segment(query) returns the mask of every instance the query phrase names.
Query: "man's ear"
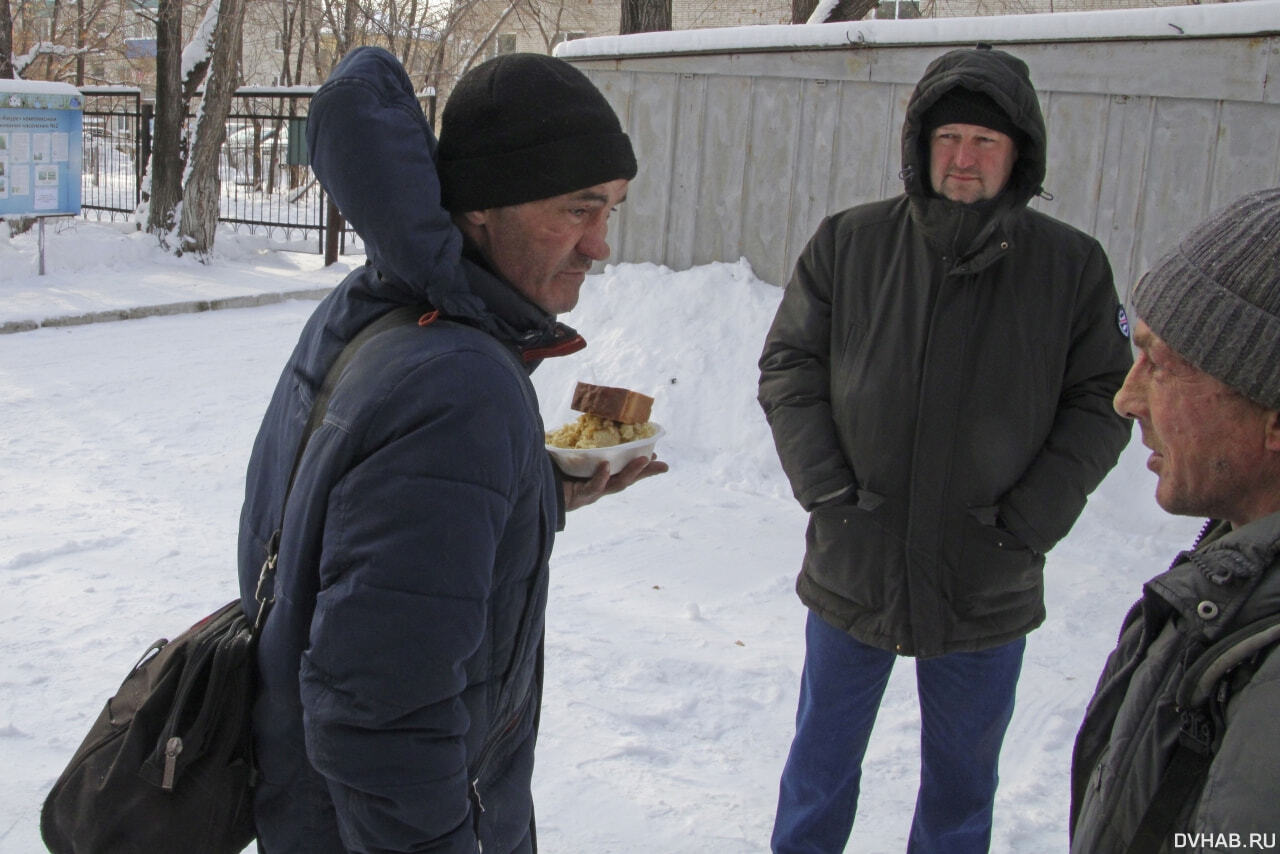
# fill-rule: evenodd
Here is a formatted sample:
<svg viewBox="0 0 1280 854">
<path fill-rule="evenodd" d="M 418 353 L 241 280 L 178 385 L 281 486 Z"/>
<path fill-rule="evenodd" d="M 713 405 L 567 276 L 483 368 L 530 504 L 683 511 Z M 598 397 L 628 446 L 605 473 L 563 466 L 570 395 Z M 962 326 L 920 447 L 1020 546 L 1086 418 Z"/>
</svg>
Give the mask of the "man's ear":
<svg viewBox="0 0 1280 854">
<path fill-rule="evenodd" d="M 489 210 L 481 210 L 453 214 L 453 221 L 460 231 L 479 248 L 484 252 L 489 244 L 487 229 L 488 217 Z"/>
<path fill-rule="evenodd" d="M 1266 413 L 1264 425 L 1265 431 L 1264 439 L 1266 449 L 1273 452 L 1280 453 L 1280 411 L 1272 410 Z"/>
</svg>

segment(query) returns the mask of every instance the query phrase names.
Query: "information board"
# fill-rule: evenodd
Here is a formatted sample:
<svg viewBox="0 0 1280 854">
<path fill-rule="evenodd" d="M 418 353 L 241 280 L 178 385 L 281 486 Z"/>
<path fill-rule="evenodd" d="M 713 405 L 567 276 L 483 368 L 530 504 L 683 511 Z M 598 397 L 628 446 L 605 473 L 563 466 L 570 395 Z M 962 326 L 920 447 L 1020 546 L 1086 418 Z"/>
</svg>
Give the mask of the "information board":
<svg viewBox="0 0 1280 854">
<path fill-rule="evenodd" d="M 63 83 L 0 79 L 0 217 L 78 215 L 81 209 L 83 96 L 76 87 Z"/>
</svg>

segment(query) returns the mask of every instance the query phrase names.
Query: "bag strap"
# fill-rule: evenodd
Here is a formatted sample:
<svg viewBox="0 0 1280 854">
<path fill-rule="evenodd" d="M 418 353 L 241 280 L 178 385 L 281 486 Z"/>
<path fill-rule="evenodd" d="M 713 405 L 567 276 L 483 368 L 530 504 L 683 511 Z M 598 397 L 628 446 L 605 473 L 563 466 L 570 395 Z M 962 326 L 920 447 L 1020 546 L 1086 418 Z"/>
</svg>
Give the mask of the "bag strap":
<svg viewBox="0 0 1280 854">
<path fill-rule="evenodd" d="M 1176 693 L 1176 706 L 1180 715 L 1180 728 L 1174 751 L 1135 834 L 1126 850 L 1126 854 L 1155 854 L 1166 841 L 1186 803 L 1201 786 L 1219 742 L 1211 706 L 1215 701 L 1224 709 L 1228 694 L 1233 686 L 1228 678 L 1238 667 L 1243 671 L 1241 683 L 1252 677 L 1254 668 L 1246 659 L 1259 660 L 1255 656 L 1280 640 L 1280 614 L 1274 614 L 1249 624 L 1218 641 L 1206 649 L 1184 673 Z"/>
<path fill-rule="evenodd" d="M 406 305 L 388 311 L 366 326 L 346 344 L 326 373 L 325 378 L 314 400 L 296 452 L 283 498 L 280 518 L 283 525 L 284 512 L 309 439 L 324 420 L 329 400 L 347 367 L 364 344 L 387 329 L 413 322 L 425 325 L 435 320 L 439 314 L 426 305 Z M 256 640 L 265 621 L 266 614 L 274 601 L 273 589 L 282 529 L 276 528 L 267 545 L 267 553 L 260 571 L 255 596 L 258 607 L 251 636 Z"/>
</svg>

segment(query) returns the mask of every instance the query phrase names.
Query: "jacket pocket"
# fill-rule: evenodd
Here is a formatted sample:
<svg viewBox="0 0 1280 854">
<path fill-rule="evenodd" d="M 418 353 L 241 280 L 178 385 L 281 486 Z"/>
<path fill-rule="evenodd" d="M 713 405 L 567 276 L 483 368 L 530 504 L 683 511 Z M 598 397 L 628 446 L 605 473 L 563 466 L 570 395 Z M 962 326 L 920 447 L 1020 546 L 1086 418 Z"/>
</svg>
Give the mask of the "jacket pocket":
<svg viewBox="0 0 1280 854">
<path fill-rule="evenodd" d="M 889 519 L 884 497 L 865 489 L 858 489 L 852 499 L 818 507 L 811 513 L 807 531 L 804 571 L 810 580 L 825 590 L 862 608 L 877 609 L 884 607 L 887 597 L 885 567 L 890 560 L 890 553 L 902 550 L 886 527 Z"/>
<path fill-rule="evenodd" d="M 1002 629 L 1011 631 L 1032 620 L 1042 607 L 1044 557 L 1033 551 L 1007 530 L 984 521 L 995 519 L 994 508 L 972 508 L 964 517 L 962 524 L 962 543 L 960 559 L 952 574 L 951 600 L 957 612 L 967 617 L 998 618 Z"/>
<path fill-rule="evenodd" d="M 998 549 L 1006 551 L 1030 551 L 1029 547 L 1018 537 L 998 523 L 999 515 L 999 506 L 986 506 L 969 508 L 968 514 L 971 520 L 978 523 L 979 533 L 985 536 L 991 545 Z"/>
</svg>

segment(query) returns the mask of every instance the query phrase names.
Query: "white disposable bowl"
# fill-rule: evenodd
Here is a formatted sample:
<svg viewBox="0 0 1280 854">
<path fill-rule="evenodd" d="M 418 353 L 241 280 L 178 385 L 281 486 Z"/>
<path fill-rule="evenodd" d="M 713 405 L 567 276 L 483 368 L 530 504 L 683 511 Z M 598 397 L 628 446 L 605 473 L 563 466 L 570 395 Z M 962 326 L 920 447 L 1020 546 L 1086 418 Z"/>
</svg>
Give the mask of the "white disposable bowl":
<svg viewBox="0 0 1280 854">
<path fill-rule="evenodd" d="M 609 447 L 588 449 L 575 449 L 563 448 L 547 445 L 546 448 L 562 472 L 572 477 L 591 477 L 602 460 L 608 462 L 610 475 L 616 474 L 631 461 L 639 457 L 649 457 L 653 452 L 657 442 L 665 432 L 660 425 L 654 424 L 656 431 L 653 435 L 646 438 Z"/>
</svg>

